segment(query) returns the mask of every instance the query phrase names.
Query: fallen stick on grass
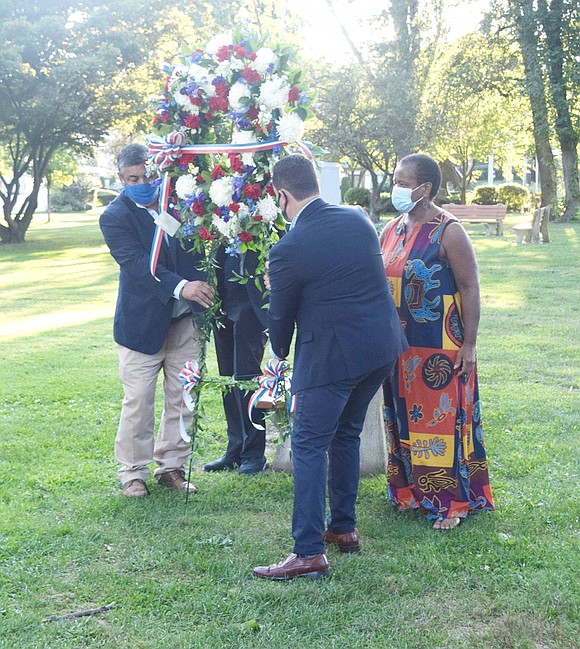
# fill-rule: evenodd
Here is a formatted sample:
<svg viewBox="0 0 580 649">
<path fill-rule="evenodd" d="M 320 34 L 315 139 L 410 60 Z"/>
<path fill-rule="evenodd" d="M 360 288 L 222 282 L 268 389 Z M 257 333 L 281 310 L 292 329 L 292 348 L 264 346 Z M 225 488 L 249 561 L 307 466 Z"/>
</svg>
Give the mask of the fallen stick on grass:
<svg viewBox="0 0 580 649">
<path fill-rule="evenodd" d="M 111 602 L 110 604 L 106 605 L 96 608 L 88 609 L 66 614 L 62 615 L 53 615 L 43 619 L 43 623 L 67 619 L 89 616 L 103 612 L 108 610 L 112 608 L 116 605 L 116 602 Z"/>
</svg>

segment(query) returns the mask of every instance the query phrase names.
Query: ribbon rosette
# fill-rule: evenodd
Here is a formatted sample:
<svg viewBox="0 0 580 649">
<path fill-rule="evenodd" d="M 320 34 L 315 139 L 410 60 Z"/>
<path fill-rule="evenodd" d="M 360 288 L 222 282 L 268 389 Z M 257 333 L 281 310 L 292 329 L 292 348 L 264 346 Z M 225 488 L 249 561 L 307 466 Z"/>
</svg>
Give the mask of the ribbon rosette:
<svg viewBox="0 0 580 649">
<path fill-rule="evenodd" d="M 286 393 L 290 391 L 291 383 L 290 377 L 285 375 L 290 367 L 288 361 L 277 359 L 272 359 L 266 362 L 264 370 L 264 374 L 258 377 L 259 389 L 253 393 L 248 404 L 248 413 L 251 423 L 259 430 L 264 430 L 264 427 L 254 422 L 252 418 L 252 413 L 255 408 L 265 410 L 283 407 L 286 405 Z M 291 397 L 287 406 L 289 412 L 293 412 L 294 406 L 294 399 Z"/>
<path fill-rule="evenodd" d="M 182 383 L 183 387 L 183 402 L 190 411 L 193 411 L 194 407 L 194 401 L 191 395 L 192 390 L 194 389 L 201 380 L 201 374 L 195 361 L 187 360 L 184 365 L 178 376 Z M 185 425 L 183 421 L 182 413 L 180 413 L 180 433 L 182 438 L 186 443 L 190 443 L 191 439 L 187 432 Z"/>
</svg>

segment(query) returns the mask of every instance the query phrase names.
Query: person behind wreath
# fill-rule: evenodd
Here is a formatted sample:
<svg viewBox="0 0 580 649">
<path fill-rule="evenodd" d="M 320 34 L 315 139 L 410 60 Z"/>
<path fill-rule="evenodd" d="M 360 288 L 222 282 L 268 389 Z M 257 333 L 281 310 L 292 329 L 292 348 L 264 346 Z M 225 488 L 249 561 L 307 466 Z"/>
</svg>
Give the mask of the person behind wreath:
<svg viewBox="0 0 580 649">
<path fill-rule="evenodd" d="M 318 578 L 328 574 L 328 563 L 324 550 L 324 543 L 337 545 L 341 552 L 357 552 L 360 542 L 356 527 L 355 503 L 358 491 L 360 435 L 369 403 L 407 345 L 385 277 L 377 233 L 368 219 L 356 208 L 330 205 L 321 198 L 317 176 L 311 161 L 300 155 L 288 155 L 275 163 L 272 180 L 278 203 L 291 224 L 289 232 L 271 249 L 269 261 L 269 331 L 272 350 L 281 360 L 288 356 L 295 326 L 296 335 L 292 388 L 296 403 L 291 442 L 294 477 L 294 500 L 292 522 L 294 551 L 281 563 L 253 568 L 255 576 L 273 580 L 285 580 L 297 577 Z M 330 515 L 325 529 L 327 462 Z"/>
<path fill-rule="evenodd" d="M 258 262 L 258 252 L 235 253 L 227 254 L 223 246 L 218 252 L 217 263 L 218 294 L 222 301 L 222 317 L 213 329 L 219 372 L 221 376 L 232 376 L 239 380 L 250 380 L 259 375 L 266 342 L 267 313 L 264 307 L 266 300 L 254 281 L 254 275 Z M 223 395 L 223 403 L 227 426 L 227 447 L 223 456 L 204 465 L 204 471 L 209 472 L 237 469 L 239 474 L 252 475 L 259 473 L 266 468 L 264 414 L 260 410 L 254 413 L 253 418 L 258 428 L 249 420 L 248 409 L 251 393 L 234 386 Z M 241 284 L 236 278 L 249 276 L 249 280 Z"/>
<path fill-rule="evenodd" d="M 196 359 L 198 355 L 198 334 L 191 313 L 212 306 L 214 291 L 197 267 L 199 257 L 183 249 L 175 238 L 164 235 L 155 276 L 150 273 L 149 260 L 156 225 L 158 188 L 150 183 L 145 164 L 148 158 L 147 147 L 134 143 L 123 148 L 118 156 L 118 176 L 125 189 L 106 208 L 99 221 L 105 241 L 120 268 L 118 294 L 114 320 L 114 337 L 119 349 L 119 370 L 124 396 L 115 445 L 115 457 L 121 465 L 118 472 L 125 497 L 142 497 L 148 494 L 146 483 L 149 473 L 149 463 L 157 463 L 154 475 L 158 483 L 178 491 L 194 493 L 196 489 L 194 485 L 186 481 L 184 467 L 191 450 L 180 434 L 180 417 L 182 397 L 182 386 L 178 376 L 186 361 Z M 162 370 L 164 375 L 164 407 L 156 440 L 154 434 L 155 414 L 154 409 L 157 378 Z M 184 407 L 183 418 L 185 426 L 191 425 L 192 414 Z"/>
</svg>

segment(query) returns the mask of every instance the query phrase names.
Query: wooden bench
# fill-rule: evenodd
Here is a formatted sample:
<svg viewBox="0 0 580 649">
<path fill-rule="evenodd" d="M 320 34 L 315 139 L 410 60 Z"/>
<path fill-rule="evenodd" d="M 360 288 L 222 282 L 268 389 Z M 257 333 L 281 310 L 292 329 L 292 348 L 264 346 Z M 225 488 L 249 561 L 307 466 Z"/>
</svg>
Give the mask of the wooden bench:
<svg viewBox="0 0 580 649">
<path fill-rule="evenodd" d="M 512 229 L 516 235 L 516 244 L 527 243 L 540 243 L 540 232 L 542 232 L 543 242 L 545 243 L 549 242 L 548 228 L 548 224 L 551 208 L 550 206 L 535 209 L 531 223 L 524 223 L 513 226 Z"/>
<path fill-rule="evenodd" d="M 472 223 L 483 223 L 485 227 L 485 235 L 491 235 L 491 228 L 495 225 L 496 232 L 497 236 L 503 236 L 503 222 L 507 213 L 507 206 L 502 204 L 496 205 L 482 205 L 472 204 L 468 205 L 452 204 L 442 204 L 442 209 L 457 217 L 461 221 L 466 221 Z"/>
</svg>

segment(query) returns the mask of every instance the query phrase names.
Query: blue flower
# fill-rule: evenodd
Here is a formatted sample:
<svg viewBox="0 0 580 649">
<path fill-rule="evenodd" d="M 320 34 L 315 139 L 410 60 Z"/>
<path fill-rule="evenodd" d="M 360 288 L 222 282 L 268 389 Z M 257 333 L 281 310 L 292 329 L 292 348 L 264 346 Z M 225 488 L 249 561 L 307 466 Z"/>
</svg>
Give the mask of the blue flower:
<svg viewBox="0 0 580 649">
<path fill-rule="evenodd" d="M 411 419 L 414 423 L 416 423 L 421 419 L 423 418 L 422 407 L 422 405 L 414 404 L 413 404 L 413 408 L 409 411 L 409 415 Z"/>
</svg>

